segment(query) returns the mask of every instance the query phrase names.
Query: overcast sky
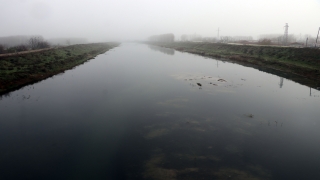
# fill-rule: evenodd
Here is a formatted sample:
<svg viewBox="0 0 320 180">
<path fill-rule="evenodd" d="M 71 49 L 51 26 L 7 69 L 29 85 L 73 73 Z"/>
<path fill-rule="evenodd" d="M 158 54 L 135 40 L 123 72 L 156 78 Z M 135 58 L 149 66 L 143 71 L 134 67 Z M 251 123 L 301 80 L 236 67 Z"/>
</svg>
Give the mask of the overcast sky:
<svg viewBox="0 0 320 180">
<path fill-rule="evenodd" d="M 82 37 L 92 41 L 121 40 L 136 40 L 146 39 L 149 35 L 168 33 L 174 33 L 177 39 L 183 34 L 198 34 L 204 36 L 216 37 L 218 27 L 222 36 L 252 36 L 256 38 L 261 34 L 283 34 L 285 22 L 289 24 L 289 34 L 309 34 L 315 37 L 320 24 L 320 0 L 203 0 L 0 0 L 0 36 L 21 35 L 41 35 L 46 38 L 63 37 Z"/>
</svg>

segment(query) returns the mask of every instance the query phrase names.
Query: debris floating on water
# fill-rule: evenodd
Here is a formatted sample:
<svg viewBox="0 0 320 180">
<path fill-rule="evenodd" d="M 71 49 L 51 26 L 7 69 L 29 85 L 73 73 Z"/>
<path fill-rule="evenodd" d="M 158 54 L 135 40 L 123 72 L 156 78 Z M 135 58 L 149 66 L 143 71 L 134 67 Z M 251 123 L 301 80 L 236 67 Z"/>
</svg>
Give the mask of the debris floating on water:
<svg viewBox="0 0 320 180">
<path fill-rule="evenodd" d="M 243 114 L 246 116 L 250 118 L 253 118 L 255 116 L 252 114 Z"/>
<path fill-rule="evenodd" d="M 201 87 L 202 86 L 201 83 L 197 83 L 197 85 Z"/>
<path fill-rule="evenodd" d="M 219 82 L 226 82 L 226 80 L 222 79 L 218 79 Z"/>
</svg>

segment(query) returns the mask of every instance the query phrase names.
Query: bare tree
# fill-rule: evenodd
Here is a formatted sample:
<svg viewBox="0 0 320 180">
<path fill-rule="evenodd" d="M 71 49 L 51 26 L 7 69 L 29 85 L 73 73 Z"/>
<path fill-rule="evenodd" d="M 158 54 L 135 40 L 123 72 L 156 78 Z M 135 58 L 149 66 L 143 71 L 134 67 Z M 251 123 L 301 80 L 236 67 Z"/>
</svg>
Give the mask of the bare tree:
<svg viewBox="0 0 320 180">
<path fill-rule="evenodd" d="M 232 37 L 230 36 L 220 36 L 220 42 L 223 43 L 228 43 L 233 41 Z"/>
<path fill-rule="evenodd" d="M 31 49 L 35 50 L 33 49 L 38 49 L 49 48 L 50 46 L 48 42 L 44 41 L 43 37 L 39 36 L 33 36 L 35 37 L 31 37 L 29 40 L 29 45 L 31 48 Z"/>
<path fill-rule="evenodd" d="M 36 36 L 32 37 L 29 39 L 29 44 L 31 49 L 37 49 L 38 48 L 38 44 L 41 40 L 43 38 Z"/>
</svg>

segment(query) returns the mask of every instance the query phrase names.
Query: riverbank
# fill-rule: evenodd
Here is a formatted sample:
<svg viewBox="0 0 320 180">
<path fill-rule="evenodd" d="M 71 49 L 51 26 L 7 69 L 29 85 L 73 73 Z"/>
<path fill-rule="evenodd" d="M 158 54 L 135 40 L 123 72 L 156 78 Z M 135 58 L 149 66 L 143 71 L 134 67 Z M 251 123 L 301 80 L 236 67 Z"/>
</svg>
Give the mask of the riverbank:
<svg viewBox="0 0 320 180">
<path fill-rule="evenodd" d="M 0 57 L 14 56 L 24 54 L 32 53 L 36 52 L 45 51 L 51 49 L 55 49 L 51 47 L 52 48 L 48 48 L 40 49 L 32 50 L 22 51 L 14 53 L 10 53 L 0 54 Z"/>
<path fill-rule="evenodd" d="M 91 44 L 83 44 L 61 47 L 53 49 L 49 49 L 37 52 L 18 54 L 11 54 L 7 56 L 0 56 L 0 95 L 22 87 L 26 85 L 34 83 L 63 72 L 76 66 L 82 64 L 98 55 L 103 53 L 119 45 L 118 43 L 95 43 Z"/>
<path fill-rule="evenodd" d="M 175 42 L 171 43 L 155 42 L 148 42 L 148 44 L 174 49 L 179 51 L 191 53 L 222 60 L 232 62 L 251 67 L 287 78 L 302 84 L 315 88 L 320 87 L 320 49 L 302 48 L 283 47 L 263 46 L 235 45 L 215 43 L 193 42 Z"/>
</svg>

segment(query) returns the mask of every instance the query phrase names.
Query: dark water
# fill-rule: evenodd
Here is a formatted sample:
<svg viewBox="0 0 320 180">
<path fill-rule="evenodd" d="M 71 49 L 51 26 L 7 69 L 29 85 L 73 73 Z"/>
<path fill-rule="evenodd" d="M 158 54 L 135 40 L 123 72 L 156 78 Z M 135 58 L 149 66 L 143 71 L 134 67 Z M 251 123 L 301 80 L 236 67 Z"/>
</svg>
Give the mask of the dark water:
<svg viewBox="0 0 320 180">
<path fill-rule="evenodd" d="M 137 44 L 122 44 L 121 46 L 99 56 L 87 63 L 62 74 L 3 96 L 0 101 L 0 179 L 170 179 L 320 179 L 320 92 L 279 77 L 250 68 L 180 52 Z"/>
</svg>

